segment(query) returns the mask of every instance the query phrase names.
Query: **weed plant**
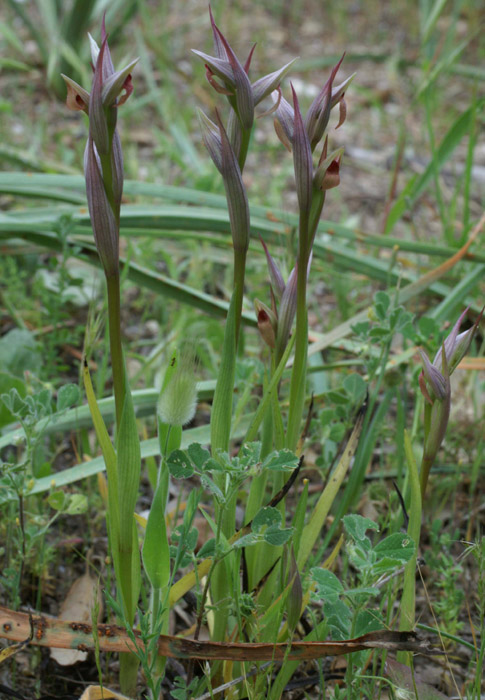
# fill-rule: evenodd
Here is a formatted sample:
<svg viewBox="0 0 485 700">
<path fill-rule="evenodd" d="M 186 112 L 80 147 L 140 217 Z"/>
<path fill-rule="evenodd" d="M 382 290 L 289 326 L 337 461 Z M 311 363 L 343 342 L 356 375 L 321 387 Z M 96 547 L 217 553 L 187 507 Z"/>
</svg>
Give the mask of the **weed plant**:
<svg viewBox="0 0 485 700">
<path fill-rule="evenodd" d="M 454 548 L 460 532 L 445 533 L 440 518 L 430 520 L 426 505 L 436 502 L 432 481 L 456 394 L 450 377 L 479 338 L 480 304 L 470 295 L 482 278 L 484 261 L 478 252 L 470 269 L 464 267 L 469 248 L 480 232 L 467 203 L 481 100 L 474 99 L 438 144 L 432 127 L 436 81 L 456 57 L 465 48 L 454 39 L 458 16 L 452 12 L 443 50 L 435 43 L 442 2 L 421 5 L 422 80 L 415 99 L 423 105 L 433 160 L 388 207 L 382 235 L 363 237 L 394 252 L 385 264 L 371 255 L 357 255 L 353 229 L 320 220 L 346 173 L 342 147 L 333 148 L 334 127 L 346 129 L 347 97 L 355 82 L 340 58 L 306 111 L 294 85 L 285 83 L 294 61 L 257 79 L 250 77 L 253 49 L 243 64 L 210 14 L 214 52 L 194 51 L 204 66 L 212 97 L 197 89 L 211 109 L 198 110 L 200 132 L 221 182 L 194 159 L 194 190 L 124 181 L 123 153 L 116 123 L 133 104 L 132 83 L 143 70 L 149 91 L 155 88 L 145 54 L 115 72 L 103 19 L 100 46 L 90 37 L 93 72 L 90 92 L 67 76 L 68 106 L 88 115 L 85 180 L 89 215 L 78 209 L 84 186 L 80 177 L 18 177 L 16 187 L 33 195 L 59 198 L 63 205 L 0 220 L 2 236 L 57 253 L 37 296 L 55 332 L 42 349 L 24 323 L 0 340 L 2 406 L 1 521 L 3 567 L 1 581 L 6 606 L 16 610 L 28 602 L 42 610 L 44 581 L 56 552 L 51 537 L 57 523 L 92 512 L 87 494 L 65 490 L 65 486 L 98 474 L 96 501 L 106 512 L 109 570 L 103 584 L 109 611 L 133 643 L 119 658 L 121 691 L 136 698 L 142 684 L 147 697 L 204 698 L 226 690 L 231 698 L 282 698 L 293 682 L 318 687 L 319 697 L 381 697 L 388 690 L 438 698 L 437 691 L 419 677 L 410 651 L 383 644 L 348 655 L 335 684 L 327 661 L 306 665 L 290 655 L 294 641 L 344 641 L 383 631 L 416 629 L 420 557 L 429 540 L 426 559 L 433 572 L 432 632 L 448 654 L 450 641 L 463 642 L 465 594 L 459 587 L 468 561 L 479 575 L 473 620 L 473 654 L 460 690 L 462 697 L 480 698 L 484 650 L 483 538 L 479 527 L 471 529 L 466 558 L 458 561 Z M 80 376 L 88 404 L 80 406 L 79 384 L 49 380 L 65 370 L 55 351 L 71 337 L 63 328 L 69 321 L 68 293 L 82 284 L 68 266 L 76 258 L 100 268 L 106 285 L 107 336 L 99 341 L 99 317 L 88 320 Z M 421 277 L 397 268 L 393 228 L 428 186 L 433 188 L 443 229 L 445 262 Z M 255 141 L 256 118 L 273 119 L 277 136 L 289 152 L 297 214 L 281 214 L 264 208 L 256 191 L 254 206 L 247 171 Z M 345 306 L 351 289 L 332 271 L 343 322 L 320 333 L 309 331 L 308 313 L 310 281 L 327 269 L 330 254 L 344 268 L 368 275 L 381 285 L 357 315 Z M 245 643 L 240 655 L 203 663 L 197 655 L 171 665 L 158 647 L 183 599 L 192 603 L 191 627 L 184 634 L 217 642 Z M 465 172 L 449 204 L 443 192 L 439 172 L 465 133 L 469 135 Z M 148 321 L 147 302 L 155 294 L 160 336 L 127 348 L 123 340 L 133 319 L 122 301 L 126 295 L 137 315 L 135 332 Z M 55 436 L 77 428 L 76 453 L 91 459 L 56 469 L 68 450 L 55 448 Z M 244 652 L 254 644 L 287 644 L 283 661 L 251 662 Z M 442 300 L 419 318 L 404 306 L 427 291 Z M 173 120 L 169 132 L 179 147 L 177 162 L 182 169 L 194 154 Z M 77 40 L 65 37 L 59 54 L 81 69 Z M 156 194 L 170 204 L 121 206 L 123 198 Z M 398 241 L 409 253 L 436 255 L 436 248 L 426 242 Z M 6 307 L 17 318 L 19 286 L 15 279 L 7 286 Z M 465 194 L 459 238 L 449 222 L 456 218 L 459 187 Z M 371 463 L 387 481 L 364 491 Z M 480 489 L 480 452 L 471 471 L 474 487 Z M 142 236 L 149 238 L 143 267 L 138 262 Z M 134 388 L 157 371 L 154 389 Z M 225 318 L 224 325 L 195 313 L 195 309 Z M 8 259 L 1 263 L 10 278 L 17 269 Z M 182 260 L 175 254 L 182 239 L 188 254 Z M 35 595 L 26 596 L 26 580 L 35 581 Z M 455 288 L 447 285 L 449 271 L 457 271 Z M 113 397 L 98 399 L 111 382 Z M 93 426 L 101 455 L 91 446 Z M 365 499 L 366 517 L 354 512 Z"/>
</svg>

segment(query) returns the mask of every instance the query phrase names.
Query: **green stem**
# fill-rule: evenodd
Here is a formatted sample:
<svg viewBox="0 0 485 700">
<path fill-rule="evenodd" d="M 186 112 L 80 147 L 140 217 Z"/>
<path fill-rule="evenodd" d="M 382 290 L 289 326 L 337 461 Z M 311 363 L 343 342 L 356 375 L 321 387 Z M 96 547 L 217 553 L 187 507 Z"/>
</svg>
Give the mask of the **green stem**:
<svg viewBox="0 0 485 700">
<path fill-rule="evenodd" d="M 234 249 L 234 284 L 235 300 L 236 348 L 238 341 L 241 322 L 242 311 L 244 292 L 244 286 L 247 249 Z"/>
<path fill-rule="evenodd" d="M 120 279 L 119 273 L 114 276 L 106 276 L 108 299 L 109 334 L 113 380 L 117 428 L 119 429 L 120 425 L 125 395 L 125 381 L 121 335 L 120 287 Z"/>
<path fill-rule="evenodd" d="M 207 575 L 202 595 L 200 600 L 194 634 L 194 640 L 198 640 L 203 620 L 205 606 L 214 573 L 220 571 L 220 567 L 216 571 L 216 567 L 221 563 L 221 559 L 215 555 L 211 562 L 210 568 Z M 217 551 L 220 539 L 222 528 L 222 524 L 224 508 L 220 504 L 220 509 L 217 522 L 217 527 L 215 539 L 216 541 L 216 551 Z M 188 667 L 187 674 L 187 686 L 191 682 L 193 675 L 194 662 L 191 660 Z M 215 618 L 217 624 L 217 619 L 221 612 L 220 610 L 216 610 Z M 224 616 L 224 627 L 222 631 L 222 640 L 224 636 L 226 616 Z M 220 577 L 216 575 L 214 578 L 214 585 Z M 217 640 L 217 636 L 214 638 Z"/>
<path fill-rule="evenodd" d="M 420 470 L 420 481 L 421 493 L 423 500 L 426 491 L 428 479 L 436 453 L 434 454 L 429 454 L 428 446 L 431 427 L 431 416 L 432 406 L 425 400 L 424 411 L 424 447 L 422 460 Z"/>
<path fill-rule="evenodd" d="M 414 457 L 411 441 L 408 432 L 404 430 L 404 445 L 407 464 L 409 472 L 409 480 L 411 492 L 411 502 L 408 533 L 415 543 L 416 549 L 414 556 L 409 560 L 405 567 L 403 591 L 401 601 L 400 631 L 413 629 L 415 624 L 415 578 L 417 555 L 419 545 L 421 530 L 422 504 L 422 494 L 420 486 L 417 466 Z M 398 652 L 398 660 L 402 663 L 406 663 L 409 667 L 412 659 L 410 652 Z"/>
<path fill-rule="evenodd" d="M 308 218 L 301 212 L 300 217 L 300 226 L 297 285 L 296 323 L 295 336 L 295 353 L 291 378 L 290 391 L 290 402 L 287 433 L 287 447 L 292 450 L 296 449 L 298 441 L 304 404 L 308 342 L 308 326 L 306 296 L 306 289 L 307 285 L 306 272 L 309 252 L 307 244 Z"/>
<path fill-rule="evenodd" d="M 150 608 L 151 616 L 150 623 L 151 631 L 153 632 L 157 625 L 160 608 L 161 590 L 162 589 L 151 586 L 150 597 Z"/>
<path fill-rule="evenodd" d="M 318 226 L 325 200 L 325 191 L 317 190 L 313 191 L 312 203 L 309 218 L 309 233 L 311 234 L 310 241 L 310 250 L 312 249 L 315 235 Z"/>
<path fill-rule="evenodd" d="M 306 295 L 308 263 L 316 230 L 325 199 L 325 193 L 314 189 L 310 212 L 300 211 L 297 292 L 295 355 L 291 379 L 290 392 L 290 405 L 287 434 L 287 448 L 294 450 L 297 446 L 304 406 L 308 345 L 308 325 Z"/>
</svg>

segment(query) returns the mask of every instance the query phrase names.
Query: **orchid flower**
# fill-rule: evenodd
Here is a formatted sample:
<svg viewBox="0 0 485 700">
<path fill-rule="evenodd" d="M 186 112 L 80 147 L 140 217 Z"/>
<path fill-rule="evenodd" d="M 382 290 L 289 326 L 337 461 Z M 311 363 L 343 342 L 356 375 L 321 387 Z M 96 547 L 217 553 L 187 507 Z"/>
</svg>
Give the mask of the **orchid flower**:
<svg viewBox="0 0 485 700">
<path fill-rule="evenodd" d="M 428 479 L 429 473 L 445 435 L 450 413 L 451 397 L 451 390 L 450 377 L 468 350 L 482 316 L 482 312 L 472 327 L 466 331 L 459 333 L 459 329 L 468 310 L 467 308 L 461 315 L 455 324 L 452 330 L 436 354 L 432 363 L 424 351 L 420 350 L 423 367 L 419 377 L 419 387 L 426 401 L 424 423 L 425 435 L 424 450 L 421 469 L 421 488 L 424 495 Z"/>
<path fill-rule="evenodd" d="M 93 76 L 91 92 L 87 91 L 70 78 L 63 75 L 68 90 L 66 105 L 72 110 L 85 112 L 89 118 L 89 133 L 84 158 L 84 165 L 88 206 L 96 245 L 100 259 L 107 277 L 117 276 L 119 272 L 119 231 L 120 209 L 123 185 L 123 158 L 119 136 L 116 128 L 118 109 L 128 98 L 133 91 L 131 73 L 138 60 L 133 60 L 121 70 L 115 72 L 108 45 L 105 24 L 103 19 L 101 48 L 90 35 Z"/>
</svg>

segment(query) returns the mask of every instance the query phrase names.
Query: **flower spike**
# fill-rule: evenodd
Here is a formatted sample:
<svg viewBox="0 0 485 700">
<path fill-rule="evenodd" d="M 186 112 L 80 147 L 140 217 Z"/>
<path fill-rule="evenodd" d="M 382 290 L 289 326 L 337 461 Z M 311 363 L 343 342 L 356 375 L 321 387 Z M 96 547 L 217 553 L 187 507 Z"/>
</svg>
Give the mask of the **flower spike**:
<svg viewBox="0 0 485 700">
<path fill-rule="evenodd" d="M 419 377 L 419 387 L 426 401 L 425 408 L 425 440 L 421 472 L 421 489 L 424 496 L 430 470 L 445 435 L 449 417 L 451 401 L 451 390 L 450 377 L 468 350 L 483 314 L 483 309 L 473 326 L 463 333 L 458 333 L 468 308 L 459 317 L 451 332 L 443 342 L 441 347 L 436 354 L 432 363 L 425 352 L 420 350 L 423 367 Z"/>
<path fill-rule="evenodd" d="M 308 137 L 302 118 L 296 93 L 292 84 L 292 89 L 294 108 L 294 129 L 293 140 L 294 164 L 296 187 L 300 210 L 308 215 L 311 208 L 313 171 L 312 154 Z"/>
<path fill-rule="evenodd" d="M 307 114 L 305 125 L 311 145 L 312 152 L 321 140 L 327 127 L 332 106 L 332 88 L 333 82 L 345 56 L 345 52 L 341 59 L 333 69 L 330 76 L 322 89 L 312 103 Z"/>
<path fill-rule="evenodd" d="M 131 75 L 138 59 L 132 61 L 119 71 L 115 71 L 110 54 L 104 16 L 101 31 L 101 48 L 89 34 L 93 71 L 93 79 L 90 93 L 67 76 L 63 76 L 67 86 L 67 106 L 72 109 L 85 111 L 89 118 L 89 135 L 85 151 L 84 165 L 88 206 L 98 253 L 106 275 L 110 277 L 118 275 L 119 259 L 119 222 L 123 183 L 123 159 L 120 140 L 116 127 L 118 108 L 126 101 L 133 91 Z"/>
</svg>

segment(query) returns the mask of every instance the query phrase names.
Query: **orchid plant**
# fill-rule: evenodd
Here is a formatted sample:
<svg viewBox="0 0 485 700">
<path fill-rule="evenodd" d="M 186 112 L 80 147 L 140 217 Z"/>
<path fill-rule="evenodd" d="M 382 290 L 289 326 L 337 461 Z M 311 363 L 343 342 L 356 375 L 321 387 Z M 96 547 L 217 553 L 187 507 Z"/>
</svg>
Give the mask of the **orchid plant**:
<svg viewBox="0 0 485 700">
<path fill-rule="evenodd" d="M 335 129 L 343 126 L 347 113 L 345 95 L 353 75 L 335 85 L 343 57 L 336 65 L 304 116 L 293 85 L 291 103 L 283 97 L 281 83 L 295 61 L 252 82 L 249 76 L 254 47 L 242 64 L 210 14 L 215 56 L 194 50 L 205 66 L 207 80 L 214 91 L 228 99 L 228 117 L 218 108 L 212 118 L 198 111 L 203 141 L 222 179 L 226 195 L 234 257 L 233 289 L 226 324 L 219 371 L 211 410 L 210 451 L 195 443 L 182 451 L 182 427 L 194 417 L 197 400 L 193 363 L 174 351 L 162 384 L 157 419 L 161 463 L 156 478 L 151 479 L 154 492 L 150 512 L 145 522 L 141 558 L 149 589 L 146 634 L 146 652 L 139 653 L 154 698 L 159 697 L 165 662 L 156 655 L 158 636 L 168 631 L 168 609 L 194 586 L 201 583 L 195 632 L 198 636 L 209 599 L 211 639 L 222 642 L 237 634 L 272 642 L 291 639 L 310 594 L 303 591 L 300 569 L 306 564 L 350 463 L 361 432 L 356 431 L 305 526 L 308 484 L 304 486 L 291 526 L 287 528 L 283 501 L 300 468 L 303 445 L 308 345 L 307 285 L 311 270 L 313 246 L 327 191 L 339 186 L 343 149 L 329 149 L 329 131 L 333 110 L 338 107 Z M 139 489 L 141 457 L 139 440 L 122 350 L 119 253 L 120 211 L 123 187 L 123 156 L 117 128 L 118 108 L 131 96 L 134 60 L 118 72 L 114 70 L 103 20 L 100 48 L 90 36 L 94 80 L 89 92 L 65 75 L 68 107 L 88 114 L 89 128 L 84 161 L 87 197 L 94 238 L 107 286 L 110 348 L 116 413 L 116 437 L 113 445 L 98 408 L 86 364 L 84 371 L 86 393 L 106 465 L 108 479 L 107 520 L 117 591 L 113 606 L 130 630 L 134 625 L 141 585 L 140 549 L 134 515 Z M 243 175 L 255 121 L 255 107 L 271 97 L 276 135 L 292 155 L 298 204 L 298 239 L 294 262 L 286 282 L 266 242 L 262 240 L 270 281 L 270 300 L 255 300 L 258 330 L 269 351 L 260 405 L 236 454 L 231 452 L 236 361 L 241 348 L 241 325 L 247 257 L 251 233 L 250 210 Z M 425 444 L 421 472 L 421 496 L 425 493 L 429 472 L 447 427 L 451 395 L 449 378 L 470 345 L 479 321 L 467 332 L 459 334 L 463 313 L 432 363 L 423 352 L 423 369 L 419 383 L 425 399 Z M 193 524 L 202 489 L 191 490 L 181 525 L 168 536 L 165 516 L 170 480 L 195 476 L 212 496 L 212 509 L 200 508 L 215 535 L 196 555 Z M 138 660 L 123 654 L 121 668 L 122 686 L 125 692 L 134 692 Z M 293 349 L 288 414 L 285 418 L 280 399 L 282 375 Z M 236 504 L 250 478 L 241 530 L 236 527 Z M 239 577 L 241 562 L 245 571 L 247 589 L 240 592 Z M 252 626 L 255 596 L 263 613 Z M 179 570 L 190 563 L 194 568 L 175 582 Z M 271 485 L 272 501 L 265 503 L 266 486 Z M 193 669 L 190 665 L 187 682 L 190 686 Z"/>
<path fill-rule="evenodd" d="M 263 241 L 271 283 L 271 308 L 258 299 L 255 303 L 259 331 L 271 354 L 268 382 L 276 381 L 276 389 L 265 394 L 272 397 L 258 419 L 262 426 L 263 458 L 274 448 L 295 451 L 301 434 L 305 395 L 308 334 L 306 291 L 313 243 L 327 190 L 338 186 L 342 148 L 329 153 L 327 133 L 332 109 L 339 104 L 340 111 L 337 128 L 344 123 L 346 115 L 345 92 L 353 76 L 334 88 L 334 82 L 343 59 L 334 67 L 329 78 L 309 108 L 307 118 L 303 120 L 296 93 L 292 87 L 293 107 L 283 98 L 280 85 L 294 61 L 252 83 L 249 74 L 254 46 L 243 66 L 210 14 L 215 56 L 193 51 L 205 64 L 207 80 L 216 93 L 225 95 L 229 104 L 229 115 L 225 126 L 218 108 L 213 121 L 201 111 L 199 117 L 204 143 L 224 182 L 234 249 L 234 292 L 227 323 L 222 363 L 214 398 L 211 420 L 211 447 L 214 458 L 229 450 L 235 364 L 244 291 L 246 259 L 250 235 L 250 219 L 247 193 L 242 177 L 254 122 L 255 106 L 271 95 L 274 105 L 263 115 L 274 114 L 276 134 L 293 156 L 299 211 L 298 248 L 294 267 L 285 283 L 274 259 Z M 257 581 L 278 558 L 278 553 L 265 542 L 246 554 L 249 580 Z M 290 413 L 285 427 L 278 398 L 279 379 L 293 344 L 295 348 L 290 391 Z M 263 473 L 252 480 L 246 512 L 248 522 L 263 505 L 267 474 Z M 213 571 L 212 602 L 226 600 L 228 595 L 227 572 L 220 566 Z M 237 494 L 224 507 L 222 531 L 229 538 L 235 529 L 235 509 Z M 224 640 L 227 633 L 227 614 L 222 606 L 216 606 L 214 613 L 214 638 Z M 273 475 L 273 494 L 283 490 L 287 477 L 281 472 Z M 265 585 L 266 603 L 271 602 L 272 596 L 272 575 Z M 253 425 L 245 439 L 254 438 L 258 426 Z M 321 144 L 319 160 L 313 164 L 313 153 Z M 295 315 L 296 331 L 290 341 Z M 223 489 L 224 476 L 216 483 Z"/>
<path fill-rule="evenodd" d="M 121 70 L 115 72 L 108 45 L 104 19 L 101 30 L 101 48 L 90 35 L 93 72 L 91 91 L 87 91 L 67 76 L 63 76 L 68 89 L 67 105 L 70 109 L 84 112 L 89 117 L 89 130 L 84 159 L 87 200 L 95 242 L 107 285 L 109 332 L 116 415 L 116 450 L 112 445 L 97 406 L 86 362 L 84 372 L 85 387 L 94 423 L 105 459 L 108 478 L 108 504 L 107 521 L 120 607 L 124 619 L 131 625 L 134 621 L 140 587 L 140 563 L 135 522 L 133 518 L 138 493 L 141 464 L 140 445 L 130 391 L 126 379 L 121 337 L 119 244 L 120 214 L 124 175 L 122 150 L 117 127 L 118 108 L 126 101 L 133 91 L 131 74 L 138 60 L 132 61 Z M 138 664 L 136 657 L 124 654 L 121 663 L 121 680 L 123 686 L 128 692 L 135 687 Z"/>
</svg>

